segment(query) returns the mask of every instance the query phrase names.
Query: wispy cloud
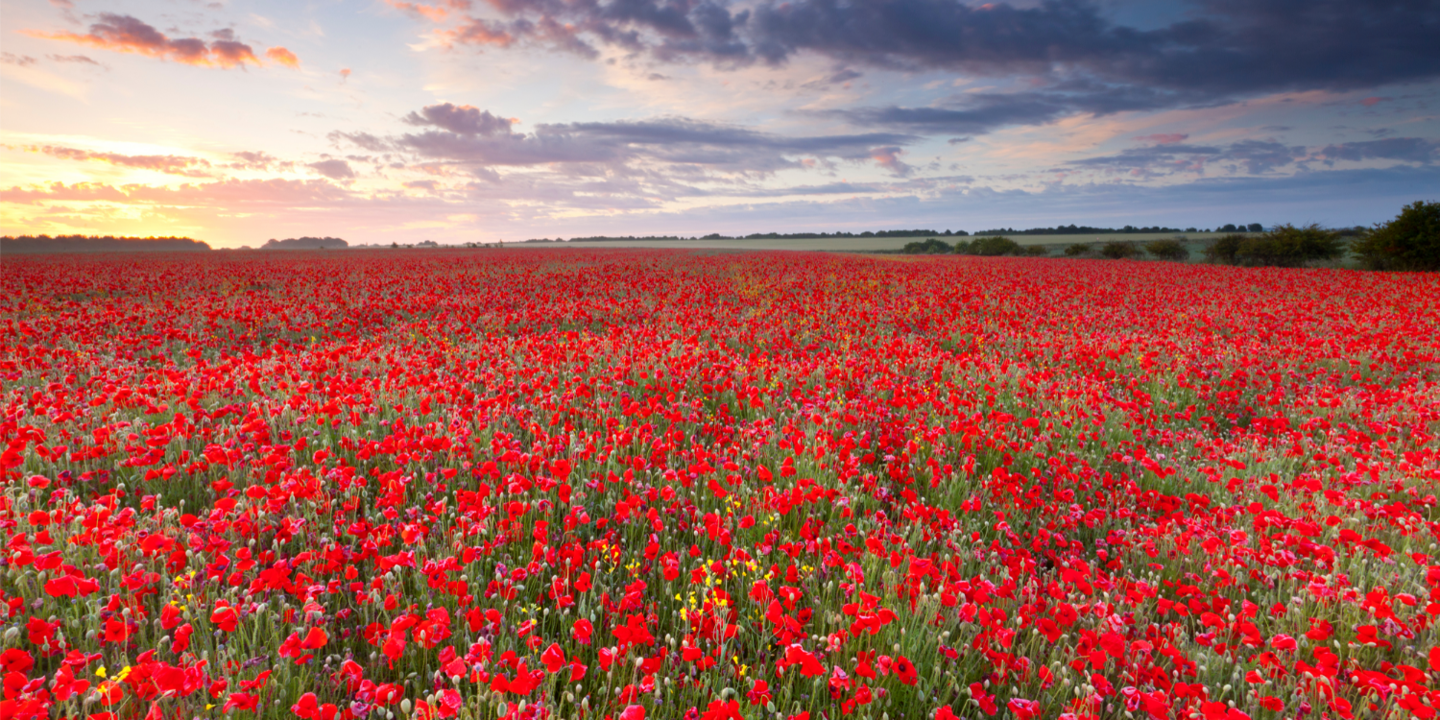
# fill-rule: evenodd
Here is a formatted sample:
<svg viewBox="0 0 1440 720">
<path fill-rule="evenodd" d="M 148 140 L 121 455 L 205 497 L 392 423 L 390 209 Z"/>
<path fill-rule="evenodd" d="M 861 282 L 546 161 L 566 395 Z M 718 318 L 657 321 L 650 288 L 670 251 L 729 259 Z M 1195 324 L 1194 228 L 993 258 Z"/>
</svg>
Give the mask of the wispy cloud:
<svg viewBox="0 0 1440 720">
<path fill-rule="evenodd" d="M 110 51 L 136 54 L 196 66 L 230 69 L 262 65 L 253 47 L 237 39 L 232 30 L 224 29 L 213 32 L 209 41 L 196 37 L 171 37 L 152 26 L 132 16 L 102 12 L 85 33 L 24 30 L 25 34 L 35 37 L 76 43 Z M 282 47 L 272 47 L 265 53 L 273 62 L 297 69 L 299 61 L 293 53 Z"/>
<path fill-rule="evenodd" d="M 872 133 L 802 136 L 779 135 L 733 125 L 675 117 L 630 121 L 538 124 L 532 133 L 514 133 L 514 121 L 474 107 L 446 103 L 427 107 L 402 117 L 403 122 L 427 129 L 385 138 L 365 133 L 333 132 L 330 138 L 337 142 L 349 142 L 373 152 L 410 152 L 424 159 L 489 166 L 531 166 L 557 164 L 600 164 L 623 165 L 636 161 L 695 166 L 718 172 L 773 172 L 782 168 L 801 167 L 800 157 L 821 157 L 855 161 L 873 160 L 881 167 L 901 175 L 909 172 L 909 166 L 899 160 L 900 147 L 920 139 L 904 133 Z"/>
<path fill-rule="evenodd" d="M 29 145 L 22 149 L 61 159 L 83 161 L 96 161 L 122 167 L 154 171 L 193 177 L 210 177 L 211 163 L 202 158 L 172 155 L 133 155 L 110 152 L 100 152 L 70 147 L 47 145 Z"/>
</svg>

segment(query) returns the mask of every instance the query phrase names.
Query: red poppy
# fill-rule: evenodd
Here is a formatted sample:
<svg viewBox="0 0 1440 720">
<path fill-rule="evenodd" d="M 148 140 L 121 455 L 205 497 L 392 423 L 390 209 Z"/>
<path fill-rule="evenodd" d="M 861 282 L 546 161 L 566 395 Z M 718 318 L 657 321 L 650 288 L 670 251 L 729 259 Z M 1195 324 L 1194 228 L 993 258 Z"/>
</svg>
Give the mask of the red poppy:
<svg viewBox="0 0 1440 720">
<path fill-rule="evenodd" d="M 896 656 L 893 667 L 897 676 L 904 685 L 914 685 L 918 680 L 918 673 L 915 667 L 908 658 L 901 656 Z"/>
</svg>

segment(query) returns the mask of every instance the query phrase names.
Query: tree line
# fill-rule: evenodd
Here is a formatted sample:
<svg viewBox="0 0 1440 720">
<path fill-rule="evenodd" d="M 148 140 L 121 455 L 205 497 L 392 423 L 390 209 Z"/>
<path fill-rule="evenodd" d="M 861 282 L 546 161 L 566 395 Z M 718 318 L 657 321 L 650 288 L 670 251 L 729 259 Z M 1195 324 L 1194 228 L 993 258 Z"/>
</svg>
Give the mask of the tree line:
<svg viewBox="0 0 1440 720">
<path fill-rule="evenodd" d="M 1440 202 L 1418 201 L 1404 208 L 1396 218 L 1368 229 L 1327 229 L 1315 224 L 1304 226 L 1281 224 L 1261 233 L 1258 224 L 1221 226 L 1233 230 L 1216 239 L 1202 250 L 1208 262 L 1242 266 L 1303 267 L 1310 263 L 1334 261 L 1353 255 L 1365 269 L 1407 271 L 1440 271 Z M 1003 235 L 993 235 L 986 231 L 973 240 L 951 243 L 936 237 L 906 244 L 901 252 L 909 254 L 954 254 L 984 256 L 1049 256 L 1049 247 L 1037 245 L 1024 246 Z M 1099 244 L 1077 242 L 1064 248 L 1063 255 L 1074 258 L 1097 256 L 1113 260 L 1149 256 L 1159 260 L 1187 261 L 1192 253 L 1185 238 L 1172 238 L 1142 242 L 1115 240 Z"/>
<path fill-rule="evenodd" d="M 53 236 L 41 235 L 0 236 L 0 253 L 108 252 L 131 251 L 204 252 L 212 249 L 208 244 L 188 237 L 167 236 L 136 237 L 101 235 L 65 235 Z"/>
</svg>

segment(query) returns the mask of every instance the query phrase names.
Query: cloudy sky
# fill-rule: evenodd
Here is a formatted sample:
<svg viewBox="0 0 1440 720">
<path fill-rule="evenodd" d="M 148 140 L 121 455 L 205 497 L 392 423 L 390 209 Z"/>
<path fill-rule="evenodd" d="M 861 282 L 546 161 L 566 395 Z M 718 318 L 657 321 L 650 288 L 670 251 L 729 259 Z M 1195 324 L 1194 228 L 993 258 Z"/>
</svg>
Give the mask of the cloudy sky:
<svg viewBox="0 0 1440 720">
<path fill-rule="evenodd" d="M 979 229 L 1057 224 L 1215 226 L 1230 222 L 1368 224 L 1390 218 L 1408 201 L 1440 199 L 1440 9 L 1433 0 L 1020 0 L 988 3 L 953 0 L 264 0 L 0 0 L 0 222 L 5 233 L 187 235 L 221 246 L 255 245 L 275 236 L 334 235 L 357 243 L 434 240 L 442 243 L 606 234 L 684 234 L 906 228 Z"/>
</svg>

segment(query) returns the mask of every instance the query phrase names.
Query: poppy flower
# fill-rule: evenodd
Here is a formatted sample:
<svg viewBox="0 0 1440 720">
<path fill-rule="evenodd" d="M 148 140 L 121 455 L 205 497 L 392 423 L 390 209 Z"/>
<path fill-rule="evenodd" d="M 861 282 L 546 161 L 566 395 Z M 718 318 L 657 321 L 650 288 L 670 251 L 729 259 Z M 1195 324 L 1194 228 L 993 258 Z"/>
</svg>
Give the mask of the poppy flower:
<svg viewBox="0 0 1440 720">
<path fill-rule="evenodd" d="M 906 685 L 914 685 L 918 680 L 918 672 L 909 659 L 903 656 L 897 656 L 894 661 L 893 668 L 899 680 Z"/>
</svg>

